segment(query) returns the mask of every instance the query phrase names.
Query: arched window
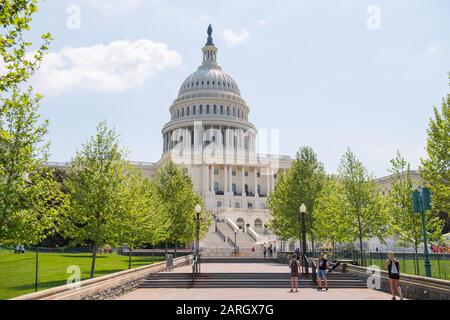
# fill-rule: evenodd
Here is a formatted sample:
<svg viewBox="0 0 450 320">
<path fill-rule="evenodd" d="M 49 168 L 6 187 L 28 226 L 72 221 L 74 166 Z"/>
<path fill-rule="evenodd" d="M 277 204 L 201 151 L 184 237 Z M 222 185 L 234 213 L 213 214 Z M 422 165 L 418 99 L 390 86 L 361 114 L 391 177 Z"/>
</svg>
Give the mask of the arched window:
<svg viewBox="0 0 450 320">
<path fill-rule="evenodd" d="M 217 112 L 217 107 L 215 104 L 213 107 L 213 113 L 216 114 Z"/>
<path fill-rule="evenodd" d="M 243 218 L 238 218 L 236 221 L 236 223 L 238 227 L 240 230 L 244 230 L 245 226 L 245 222 Z"/>
<path fill-rule="evenodd" d="M 177 110 L 177 117 L 178 119 L 180 115 L 180 111 L 178 108 Z"/>
<path fill-rule="evenodd" d="M 189 116 L 190 112 L 190 107 L 188 106 L 186 111 L 186 115 Z"/>
<path fill-rule="evenodd" d="M 234 183 L 232 183 L 232 193 L 235 194 L 236 194 L 236 184 Z"/>
<path fill-rule="evenodd" d="M 229 117 L 230 113 L 230 108 L 231 107 L 227 106 L 227 114 Z"/>
<path fill-rule="evenodd" d="M 214 191 L 217 192 L 219 191 L 219 185 L 216 181 L 214 184 Z"/>
<path fill-rule="evenodd" d="M 240 118 L 240 109 L 238 109 L 237 112 L 238 118 Z"/>
<path fill-rule="evenodd" d="M 261 186 L 259 185 L 257 185 L 257 193 L 260 194 L 261 194 Z"/>
<path fill-rule="evenodd" d="M 201 104 L 199 107 L 199 113 L 202 114 L 203 112 L 203 107 Z"/>
<path fill-rule="evenodd" d="M 262 230 L 263 226 L 262 220 L 258 218 L 256 220 L 255 218 L 254 225 L 254 229 L 257 230 Z"/>
<path fill-rule="evenodd" d="M 236 110 L 234 106 L 233 108 L 233 114 L 232 114 L 234 118 L 236 115 Z"/>
<path fill-rule="evenodd" d="M 193 109 L 193 115 L 197 114 L 196 113 L 196 107 L 194 104 Z"/>
<path fill-rule="evenodd" d="M 206 105 L 206 113 L 209 114 L 210 112 L 210 110 L 209 105 Z"/>
<path fill-rule="evenodd" d="M 223 114 L 224 112 L 223 108 L 223 105 L 221 105 L 220 108 L 220 114 L 224 115 Z"/>
<path fill-rule="evenodd" d="M 182 111 L 181 116 L 184 117 L 184 108 L 182 108 Z"/>
</svg>

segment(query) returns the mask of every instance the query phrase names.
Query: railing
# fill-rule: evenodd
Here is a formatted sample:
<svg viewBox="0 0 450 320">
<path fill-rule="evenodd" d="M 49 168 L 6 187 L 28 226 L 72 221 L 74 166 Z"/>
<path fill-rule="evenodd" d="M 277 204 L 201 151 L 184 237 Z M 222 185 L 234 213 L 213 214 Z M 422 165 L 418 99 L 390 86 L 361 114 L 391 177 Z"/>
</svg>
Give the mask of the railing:
<svg viewBox="0 0 450 320">
<path fill-rule="evenodd" d="M 311 265 L 312 273 L 312 280 L 314 284 L 316 284 L 317 278 L 317 266 L 314 260 L 308 258 L 308 257 L 305 253 L 304 256 L 307 263 L 306 269 L 307 268 Z"/>
<path fill-rule="evenodd" d="M 234 232 L 238 232 L 240 231 L 239 228 L 231 219 L 227 218 L 226 217 L 226 221 L 228 225 L 232 228 Z"/>
<path fill-rule="evenodd" d="M 259 236 L 253 228 L 249 227 L 247 229 L 247 233 L 256 241 L 258 241 L 260 237 Z"/>
<path fill-rule="evenodd" d="M 235 253 L 239 252 L 239 248 L 235 242 L 229 237 L 227 237 L 227 242 L 231 244 L 234 248 L 235 249 Z"/>
<path fill-rule="evenodd" d="M 199 254 L 197 255 L 195 255 L 193 259 L 192 270 L 192 282 L 194 283 L 198 275 L 199 273 L 200 275 L 201 270 L 200 266 L 201 262 L 201 255 Z"/>
<path fill-rule="evenodd" d="M 226 242 L 226 238 L 225 236 L 218 227 L 216 224 L 215 230 L 218 235 L 222 240 L 222 241 Z"/>
</svg>

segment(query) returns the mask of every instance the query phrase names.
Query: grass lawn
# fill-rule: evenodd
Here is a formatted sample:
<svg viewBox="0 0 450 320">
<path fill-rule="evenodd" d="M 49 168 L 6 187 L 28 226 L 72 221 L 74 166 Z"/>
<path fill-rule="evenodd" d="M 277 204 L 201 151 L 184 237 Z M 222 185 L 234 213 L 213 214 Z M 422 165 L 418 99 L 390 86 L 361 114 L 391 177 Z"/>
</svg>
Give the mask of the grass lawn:
<svg viewBox="0 0 450 320">
<path fill-rule="evenodd" d="M 450 259 L 445 259 L 442 255 L 442 258 L 438 259 L 431 259 L 430 261 L 432 269 L 432 277 L 446 280 L 450 280 Z M 410 259 L 406 259 L 398 258 L 400 265 L 400 272 L 402 273 L 415 275 L 416 271 L 414 265 L 414 260 Z M 381 261 L 378 259 L 373 259 L 366 262 L 368 264 L 376 265 L 385 270 L 385 260 Z M 419 275 L 425 276 L 424 260 L 422 258 L 419 262 Z"/>
<path fill-rule="evenodd" d="M 36 265 L 34 252 L 28 252 L 24 254 L 15 254 L 11 251 L 0 249 L 0 299 L 6 299 L 33 292 L 35 291 L 35 275 Z M 81 279 L 88 279 L 90 271 L 91 257 L 91 253 L 39 253 L 38 291 L 65 284 L 69 275 L 66 271 L 68 266 L 75 265 L 79 266 L 81 270 Z M 96 277 L 128 269 L 128 257 L 115 254 L 97 254 L 95 273 Z M 152 263 L 152 256 L 140 257 L 136 256 L 132 258 L 132 268 L 148 265 Z M 155 262 L 163 261 L 165 257 L 155 256 Z"/>
</svg>

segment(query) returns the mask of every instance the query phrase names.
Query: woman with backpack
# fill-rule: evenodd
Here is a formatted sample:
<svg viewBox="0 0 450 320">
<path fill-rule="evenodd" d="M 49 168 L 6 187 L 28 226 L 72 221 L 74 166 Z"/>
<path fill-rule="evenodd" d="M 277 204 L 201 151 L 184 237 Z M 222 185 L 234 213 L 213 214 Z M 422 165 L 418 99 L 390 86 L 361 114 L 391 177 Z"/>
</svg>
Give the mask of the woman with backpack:
<svg viewBox="0 0 450 320">
<path fill-rule="evenodd" d="M 397 292 L 401 300 L 403 300 L 403 297 L 402 292 L 400 286 L 400 267 L 399 262 L 396 258 L 395 260 L 394 254 L 392 251 L 388 251 L 388 258 L 386 262 L 386 268 L 388 272 L 389 282 L 392 295 L 393 295 L 392 300 L 396 300 L 396 294 Z"/>
<path fill-rule="evenodd" d="M 289 267 L 291 271 L 290 274 L 291 285 L 291 289 L 290 292 L 294 292 L 294 288 L 296 293 L 298 290 L 298 279 L 300 264 L 298 260 L 297 261 L 297 256 L 298 255 L 294 254 L 289 262 Z"/>
</svg>

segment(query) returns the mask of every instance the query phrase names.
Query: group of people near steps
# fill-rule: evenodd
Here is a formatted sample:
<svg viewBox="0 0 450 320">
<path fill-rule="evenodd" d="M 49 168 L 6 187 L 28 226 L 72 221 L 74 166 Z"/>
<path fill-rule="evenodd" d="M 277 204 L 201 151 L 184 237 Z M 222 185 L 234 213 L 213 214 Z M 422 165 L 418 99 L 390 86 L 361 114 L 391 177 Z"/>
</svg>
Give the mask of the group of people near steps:
<svg viewBox="0 0 450 320">
<path fill-rule="evenodd" d="M 403 296 L 400 285 L 400 265 L 398 260 L 394 256 L 394 252 L 389 251 L 387 255 L 386 265 L 385 267 L 388 273 L 389 282 L 392 295 L 392 300 L 396 300 L 397 294 L 403 301 Z M 328 287 L 327 274 L 331 269 L 325 253 L 320 253 L 317 265 L 316 264 L 317 278 L 318 283 L 317 290 L 322 291 L 328 291 Z M 289 262 L 291 286 L 290 292 L 298 292 L 298 279 L 301 267 L 300 260 L 300 250 L 296 249 L 295 253 Z"/>
</svg>

